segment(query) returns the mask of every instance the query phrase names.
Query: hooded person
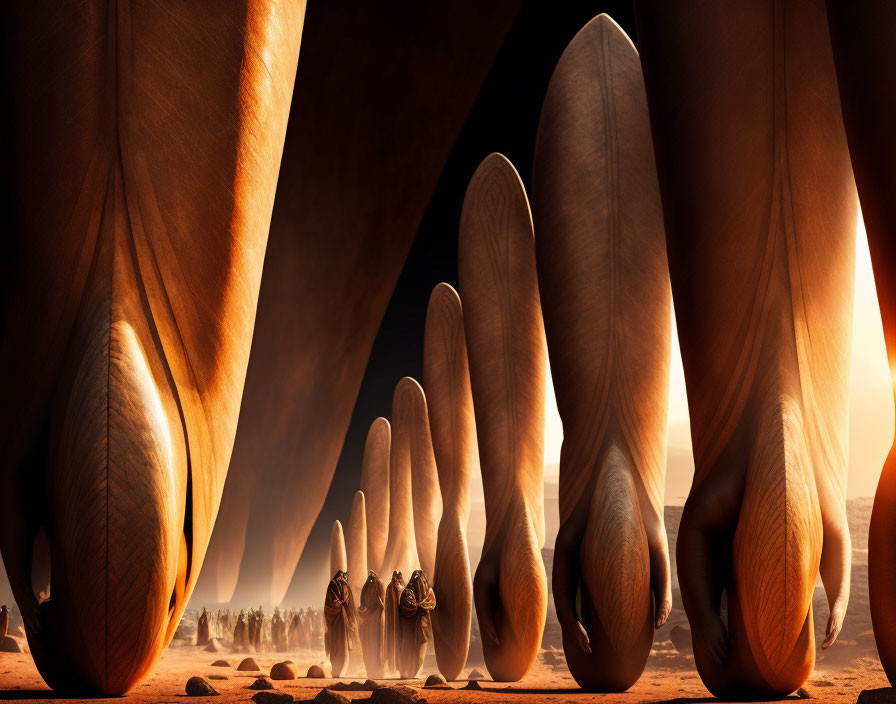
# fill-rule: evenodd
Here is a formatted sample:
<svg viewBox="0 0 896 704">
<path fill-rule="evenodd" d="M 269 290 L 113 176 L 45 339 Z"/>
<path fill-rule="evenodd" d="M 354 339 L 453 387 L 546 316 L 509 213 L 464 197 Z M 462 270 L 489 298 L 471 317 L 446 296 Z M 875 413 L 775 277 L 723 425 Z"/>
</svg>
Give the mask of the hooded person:
<svg viewBox="0 0 896 704">
<path fill-rule="evenodd" d="M 6 604 L 3 604 L 0 608 L 0 639 L 4 638 L 8 634 L 9 618 L 9 611 Z"/>
<path fill-rule="evenodd" d="M 242 649 L 248 646 L 249 642 L 249 637 L 248 626 L 245 614 L 241 609 L 233 632 L 233 649 Z"/>
<path fill-rule="evenodd" d="M 287 639 L 286 626 L 280 613 L 279 609 L 275 608 L 271 623 L 271 640 L 274 651 L 282 652 L 287 650 Z"/>
<path fill-rule="evenodd" d="M 333 678 L 337 678 L 343 675 L 347 666 L 350 652 L 358 646 L 358 616 L 352 592 L 347 580 L 347 573 L 339 569 L 329 583 L 325 599 L 324 612 L 326 626 L 325 639 L 325 650 L 331 664 Z"/>
<path fill-rule="evenodd" d="M 402 679 L 412 679 L 417 677 L 423 665 L 428 643 L 432 641 L 431 611 L 436 607 L 436 597 L 422 570 L 415 570 L 405 589 L 402 591 L 399 603 L 400 643 L 398 651 L 398 669 Z"/>
<path fill-rule="evenodd" d="M 384 646 L 385 668 L 387 672 L 394 672 L 398 670 L 398 656 L 400 641 L 399 606 L 400 598 L 404 587 L 403 576 L 400 571 L 393 571 L 391 582 L 386 589 L 384 615 Z"/>
<path fill-rule="evenodd" d="M 297 611 L 292 617 L 289 624 L 287 634 L 287 642 L 292 649 L 297 649 L 303 647 L 301 635 L 302 621 L 302 615 L 301 611 Z"/>
<path fill-rule="evenodd" d="M 359 613 L 360 619 L 360 634 L 363 658 L 367 676 L 374 679 L 381 678 L 384 673 L 385 651 L 384 615 L 385 605 L 385 587 L 375 572 L 371 570 L 361 592 Z"/>
<path fill-rule="evenodd" d="M 197 622 L 197 631 L 196 646 L 204 646 L 208 644 L 211 639 L 209 625 L 209 616 L 204 606 Z"/>
</svg>

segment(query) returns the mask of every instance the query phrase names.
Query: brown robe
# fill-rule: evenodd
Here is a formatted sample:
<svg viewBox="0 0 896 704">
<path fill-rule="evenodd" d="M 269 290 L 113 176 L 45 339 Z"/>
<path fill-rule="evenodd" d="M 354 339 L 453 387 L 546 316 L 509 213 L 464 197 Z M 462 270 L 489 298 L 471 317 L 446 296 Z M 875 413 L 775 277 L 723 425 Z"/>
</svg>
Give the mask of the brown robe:
<svg viewBox="0 0 896 704">
<path fill-rule="evenodd" d="M 385 606 L 385 587 L 374 571 L 370 571 L 368 579 L 361 591 L 359 612 L 360 620 L 360 633 L 363 657 L 367 676 L 375 679 L 384 675 L 385 652 L 384 612 Z"/>
<path fill-rule="evenodd" d="M 398 670 L 398 656 L 400 640 L 399 615 L 399 604 L 404 585 L 401 572 L 393 571 L 392 580 L 386 590 L 385 598 L 384 621 L 385 632 L 384 637 L 384 652 L 386 671 L 391 672 Z"/>
<path fill-rule="evenodd" d="M 248 625 L 243 614 L 241 613 L 234 628 L 233 637 L 233 648 L 245 648 L 249 642 L 249 638 Z"/>
<path fill-rule="evenodd" d="M 4 603 L 0 609 L 0 639 L 6 636 L 8 631 L 9 617 L 9 612 L 7 607 Z"/>
<path fill-rule="evenodd" d="M 325 599 L 324 612 L 326 624 L 325 649 L 331 664 L 333 677 L 339 677 L 343 674 L 348 661 L 349 652 L 358 646 L 357 613 L 351 589 L 342 572 L 337 572 L 336 576 L 329 583 Z"/>
<path fill-rule="evenodd" d="M 287 639 L 286 626 L 282 618 L 279 613 L 275 613 L 271 622 L 271 638 L 274 651 L 285 651 L 287 648 Z"/>
<path fill-rule="evenodd" d="M 414 574 L 406 587 L 401 594 L 399 605 L 400 623 L 400 643 L 398 653 L 398 670 L 403 679 L 416 678 L 423 666 L 428 642 L 432 642 L 431 611 L 436 607 L 436 598 L 422 571 L 418 570 Z"/>
<path fill-rule="evenodd" d="M 196 646 L 206 646 L 210 640 L 209 624 L 208 619 L 208 614 L 204 609 L 197 621 L 197 631 Z"/>
<path fill-rule="evenodd" d="M 287 637 L 289 646 L 294 649 L 306 647 L 302 638 L 302 615 L 300 611 L 293 616 L 288 629 Z"/>
</svg>

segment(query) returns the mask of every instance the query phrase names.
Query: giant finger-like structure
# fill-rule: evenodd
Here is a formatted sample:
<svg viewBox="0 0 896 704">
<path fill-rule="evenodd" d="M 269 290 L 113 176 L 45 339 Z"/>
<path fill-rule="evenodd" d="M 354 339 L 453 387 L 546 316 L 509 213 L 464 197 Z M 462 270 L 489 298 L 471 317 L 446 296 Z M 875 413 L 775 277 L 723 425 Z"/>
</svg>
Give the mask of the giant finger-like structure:
<svg viewBox="0 0 896 704">
<path fill-rule="evenodd" d="M 543 488 L 545 385 L 545 341 L 539 302 L 531 215 L 522 182 L 512 164 L 500 154 L 491 154 L 480 164 L 468 186 L 461 215 L 458 251 L 459 285 L 464 307 L 464 324 L 486 512 L 486 532 L 481 559 L 474 578 L 474 598 L 487 669 L 496 681 L 518 681 L 529 671 L 538 652 L 546 619 L 547 589 L 545 570 L 540 551 L 544 541 Z"/>
<path fill-rule="evenodd" d="M 580 686 L 603 691 L 623 691 L 641 675 L 652 645 L 654 625 L 662 625 L 671 607 L 671 581 L 663 512 L 669 371 L 671 300 L 663 221 L 640 60 L 631 41 L 611 18 L 602 14 L 585 26 L 566 48 L 552 76 L 540 118 L 533 174 L 533 206 L 540 294 L 553 380 L 564 435 L 560 465 L 560 524 L 553 561 L 553 593 L 569 669 Z"/>
<path fill-rule="evenodd" d="M 427 394 L 432 441 L 442 498 L 443 510 L 438 530 L 433 589 L 438 595 L 440 607 L 432 612 L 434 646 L 438 668 L 447 681 L 456 680 L 465 666 L 469 647 L 472 609 L 472 585 L 466 536 L 470 507 L 470 480 L 476 456 L 476 434 L 461 302 L 457 292 L 448 284 L 440 283 L 433 289 L 427 309 L 424 345 L 424 382 Z"/>
<path fill-rule="evenodd" d="M 340 521 L 336 520 L 331 531 L 329 573 L 334 574 L 347 571 L 347 558 L 343 527 Z"/>
<path fill-rule="evenodd" d="M 346 534 L 346 547 L 347 565 L 350 585 L 354 594 L 359 595 L 366 581 L 368 573 L 367 562 L 366 515 L 366 507 L 365 496 L 362 491 L 357 491 L 354 497 Z"/>
<path fill-rule="evenodd" d="M 693 3 L 662 1 L 638 4 L 638 28 L 664 212 L 672 288 L 688 395 L 696 472 L 682 518 L 677 546 L 678 574 L 684 605 L 694 633 L 695 662 L 706 686 L 718 696 L 775 697 L 794 691 L 812 671 L 815 655 L 811 597 L 820 570 L 832 612 L 823 647 L 835 640 L 848 600 L 851 555 L 845 513 L 848 417 L 847 399 L 857 203 L 839 104 L 824 4 L 800 1 Z M 719 617 L 722 597 L 727 600 L 727 625 Z"/>
<path fill-rule="evenodd" d="M 420 391 L 419 383 L 409 377 L 404 377 L 397 384 L 393 395 L 389 482 L 389 525 L 388 540 L 383 563 L 385 571 L 398 571 L 404 574 L 411 574 L 419 563 L 414 528 L 412 489 L 412 436 L 415 426 L 415 415 L 417 410 Z"/>
<path fill-rule="evenodd" d="M 388 537 L 389 518 L 389 473 L 391 442 L 391 426 L 387 419 L 381 417 L 374 420 L 367 434 L 362 462 L 361 479 L 361 489 L 365 498 L 367 548 L 367 568 L 378 573 L 382 571 Z"/>
<path fill-rule="evenodd" d="M 203 562 L 231 455 L 248 360 L 263 262 L 303 26 L 304 1 L 243 0 L 225 5 L 206 0 L 171 7 L 95 0 L 67 6 L 41 0 L 4 7 L 6 126 L 12 184 L 4 211 L 15 238 L 6 260 L 2 364 L 4 454 L 0 471 L 0 546 L 36 664 L 51 687 L 112 695 L 126 692 L 148 673 L 174 633 Z M 32 572 L 48 574 L 50 599 L 39 607 L 31 583 Z"/>
<path fill-rule="evenodd" d="M 435 560 L 438 528 L 442 512 L 442 501 L 432 441 L 426 395 L 417 381 L 411 380 L 413 384 L 408 386 L 409 400 L 412 405 L 409 420 L 411 424 L 410 433 L 410 443 L 414 528 L 417 553 L 420 567 L 428 574 L 433 574 Z"/>
<path fill-rule="evenodd" d="M 359 3 L 348 12 L 337 3 L 311 3 L 278 188 L 239 425 L 230 471 L 234 478 L 225 488 L 202 592 L 223 601 L 281 603 L 308 536 L 329 489 L 376 332 L 428 202 L 457 136 L 522 0 L 468 1 L 434 4 L 397 0 L 386 3 Z M 281 497 L 302 492 L 304 510 L 298 511 Z"/>
<path fill-rule="evenodd" d="M 896 369 L 896 249 L 892 236 L 896 220 L 893 204 L 896 193 L 896 141 L 891 131 L 896 115 L 896 48 L 892 40 L 896 22 L 896 6 L 883 0 L 857 0 L 850 2 L 831 0 L 827 3 L 830 34 L 838 78 L 843 117 L 871 255 L 883 327 L 891 370 Z M 896 583 L 896 454 L 891 450 L 882 471 L 874 501 L 868 543 L 869 597 L 874 634 L 881 663 L 891 683 L 896 682 Z"/>
</svg>

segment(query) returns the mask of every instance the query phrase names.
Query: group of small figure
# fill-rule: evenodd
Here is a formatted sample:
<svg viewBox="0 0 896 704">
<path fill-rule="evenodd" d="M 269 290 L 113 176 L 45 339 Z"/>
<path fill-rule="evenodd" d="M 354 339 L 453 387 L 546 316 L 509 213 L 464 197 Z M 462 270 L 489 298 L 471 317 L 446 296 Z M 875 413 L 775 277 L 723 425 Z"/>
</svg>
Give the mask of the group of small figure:
<svg viewBox="0 0 896 704">
<path fill-rule="evenodd" d="M 238 614 L 228 609 L 210 613 L 204 607 L 197 620 L 196 646 L 207 646 L 213 639 L 225 642 L 231 635 L 233 650 L 263 652 L 321 648 L 324 633 L 322 611 L 309 608 L 282 612 L 276 607 L 271 618 L 266 617 L 260 605 L 258 609 L 240 610 Z"/>
<path fill-rule="evenodd" d="M 374 680 L 396 672 L 403 679 L 415 679 L 422 669 L 428 645 L 432 640 L 431 613 L 436 606 L 436 597 L 423 571 L 418 569 L 414 571 L 406 586 L 401 572 L 395 570 L 387 588 L 374 571 L 369 571 L 368 578 L 362 589 L 358 608 L 348 581 L 348 573 L 339 569 L 329 583 L 325 599 L 324 614 L 326 622 L 325 649 L 331 665 L 333 678 L 343 676 L 347 667 L 350 653 L 360 647 L 367 675 Z"/>
</svg>

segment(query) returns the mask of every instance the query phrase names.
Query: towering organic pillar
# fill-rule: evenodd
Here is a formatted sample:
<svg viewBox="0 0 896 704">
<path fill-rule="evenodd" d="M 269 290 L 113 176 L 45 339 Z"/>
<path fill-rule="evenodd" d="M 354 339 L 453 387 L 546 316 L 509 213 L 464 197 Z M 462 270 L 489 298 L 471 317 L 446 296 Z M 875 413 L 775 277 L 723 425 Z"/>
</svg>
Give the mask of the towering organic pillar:
<svg viewBox="0 0 896 704">
<path fill-rule="evenodd" d="M 482 555 L 474 580 L 474 596 L 487 669 L 496 681 L 517 681 L 529 671 L 538 653 L 546 617 L 547 589 L 544 566 L 540 552 L 544 540 L 543 481 L 545 342 L 538 293 L 532 223 L 524 188 L 514 167 L 505 157 L 493 153 L 482 162 L 468 186 L 461 214 L 458 255 L 460 292 L 464 303 L 464 320 L 486 511 L 486 532 Z"/>
<path fill-rule="evenodd" d="M 492 63 L 524 0 L 463 0 L 434 4 L 401 0 L 384 3 L 354 3 L 349 13 L 340 3 L 311 2 L 279 183 L 240 420 L 230 471 L 241 478 L 226 486 L 210 554 L 213 566 L 203 590 L 250 604 L 258 593 L 268 593 L 271 604 L 282 602 L 308 536 L 326 497 L 377 330 L 437 180 Z M 301 512 L 280 498 L 300 492 L 305 500 Z M 389 220 L 389 237 L 383 237 L 382 223 Z"/>
<path fill-rule="evenodd" d="M 433 589 L 438 596 L 440 607 L 432 612 L 434 643 L 437 666 L 447 681 L 456 680 L 465 666 L 469 646 L 472 608 L 472 586 L 466 535 L 470 506 L 470 482 L 473 465 L 477 458 L 475 426 L 461 302 L 456 291 L 448 284 L 440 283 L 432 290 L 427 311 L 424 346 L 424 382 L 427 394 L 432 441 L 442 498 L 443 510 L 438 532 Z"/>
<path fill-rule="evenodd" d="M 126 692 L 148 673 L 173 635 L 203 562 L 231 455 L 253 333 L 260 281 L 303 25 L 304 0 L 196 1 L 161 10 L 156 4 L 90 1 L 69 5 L 41 0 L 7 4 L 3 12 L 4 92 L 9 101 L 4 131 L 11 188 L 4 194 L 5 221 L 14 238 L 4 262 L 3 336 L 0 345 L 3 457 L 0 470 L 0 547 L 38 669 L 52 688 L 113 695 Z M 50 600 L 39 606 L 31 585 L 32 567 L 51 568 Z M 46 534 L 47 550 L 34 553 L 35 535 Z"/>
<path fill-rule="evenodd" d="M 362 491 L 357 491 L 354 497 L 346 537 L 346 551 L 349 580 L 353 593 L 358 597 L 367 579 L 368 574 L 367 561 L 367 550 L 365 496 Z"/>
<path fill-rule="evenodd" d="M 839 84 L 842 112 L 874 270 L 876 287 L 891 370 L 896 369 L 896 249 L 892 235 L 896 221 L 893 205 L 896 194 L 896 139 L 892 133 L 896 110 L 896 54 L 892 39 L 896 24 L 896 6 L 883 0 L 857 0 L 853 2 L 830 0 L 828 4 L 828 20 Z M 894 521 L 896 514 L 896 455 L 891 451 L 884 466 L 875 497 L 868 540 L 869 597 L 874 633 L 881 662 L 891 683 L 896 682 L 896 559 L 896 533 Z"/>
<path fill-rule="evenodd" d="M 560 525 L 553 560 L 553 593 L 569 670 L 582 687 L 604 691 L 622 691 L 633 685 L 642 672 L 652 645 L 654 627 L 664 624 L 671 605 L 670 567 L 663 514 L 669 373 L 671 299 L 661 205 L 639 56 L 630 40 L 612 19 L 602 14 L 583 28 L 566 48 L 551 79 L 539 123 L 533 177 L 533 203 L 539 283 L 553 381 L 564 434 L 560 466 Z"/>
<path fill-rule="evenodd" d="M 679 583 L 694 637 L 696 665 L 707 687 L 718 696 L 771 697 L 793 692 L 811 672 L 815 656 L 811 598 L 820 569 L 831 612 L 822 647 L 828 647 L 838 635 L 848 600 L 851 553 L 845 510 L 848 416 L 847 401 L 857 203 L 838 98 L 824 4 L 807 2 L 749 2 L 686 4 L 663 0 L 638 5 L 639 34 L 664 212 L 671 280 L 689 403 L 696 472 L 682 518 L 677 546 Z M 727 601 L 727 625 L 719 615 L 723 593 Z"/>
<path fill-rule="evenodd" d="M 393 394 L 389 481 L 389 525 L 388 540 L 383 563 L 383 571 L 390 573 L 396 570 L 404 574 L 411 574 L 419 563 L 414 530 L 411 467 L 412 458 L 411 447 L 411 435 L 414 425 L 414 414 L 419 386 L 412 378 L 404 377 L 398 383 Z"/>
<path fill-rule="evenodd" d="M 411 468 L 414 523 L 414 532 L 419 563 L 416 567 L 422 568 L 428 574 L 433 574 L 435 559 L 438 527 L 442 512 L 442 501 L 431 435 L 426 397 L 419 383 L 410 378 L 411 383 L 408 387 L 409 397 L 412 407 L 410 419 Z"/>
<path fill-rule="evenodd" d="M 343 528 L 340 520 L 335 520 L 331 533 L 330 548 L 330 565 L 329 572 L 331 576 L 340 571 L 347 572 L 347 559 Z"/>
<path fill-rule="evenodd" d="M 367 434 L 362 462 L 361 489 L 365 498 L 367 548 L 367 568 L 378 573 L 382 570 L 387 543 L 390 516 L 389 488 L 390 484 L 389 473 L 391 444 L 391 426 L 387 419 L 380 417 L 373 421 Z"/>
</svg>

